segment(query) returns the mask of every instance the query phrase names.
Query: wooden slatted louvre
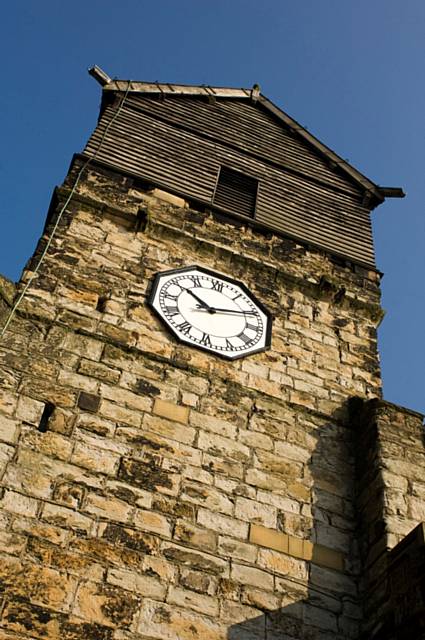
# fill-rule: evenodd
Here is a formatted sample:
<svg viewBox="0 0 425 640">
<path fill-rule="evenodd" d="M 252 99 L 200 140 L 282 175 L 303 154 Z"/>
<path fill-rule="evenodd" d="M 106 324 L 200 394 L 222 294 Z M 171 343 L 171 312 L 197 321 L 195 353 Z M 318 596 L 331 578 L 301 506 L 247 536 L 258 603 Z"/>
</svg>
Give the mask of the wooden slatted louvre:
<svg viewBox="0 0 425 640">
<path fill-rule="evenodd" d="M 214 197 L 214 205 L 236 214 L 253 217 L 255 216 L 256 199 L 258 186 L 258 181 L 251 177 L 227 167 L 221 166 Z"/>
</svg>

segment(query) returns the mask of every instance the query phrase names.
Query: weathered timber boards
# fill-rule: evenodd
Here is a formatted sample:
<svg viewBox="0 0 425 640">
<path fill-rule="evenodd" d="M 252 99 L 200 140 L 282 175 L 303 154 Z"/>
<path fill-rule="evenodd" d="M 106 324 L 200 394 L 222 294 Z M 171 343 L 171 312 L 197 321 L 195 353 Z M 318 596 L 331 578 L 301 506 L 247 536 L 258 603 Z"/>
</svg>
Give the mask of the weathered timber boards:
<svg viewBox="0 0 425 640">
<path fill-rule="evenodd" d="M 259 179 L 260 185 L 256 215 L 257 222 L 276 229 L 363 263 L 374 266 L 371 228 L 369 214 L 359 203 L 359 199 L 313 183 L 275 168 L 262 161 L 244 155 L 222 144 L 199 138 L 196 134 L 180 129 L 142 113 L 136 113 L 124 107 L 108 132 L 96 157 L 100 161 L 153 182 L 157 182 L 187 197 L 211 204 L 217 175 L 220 165 L 226 165 Z M 89 153 L 95 152 L 105 127 L 113 111 L 108 107 L 85 150 Z"/>
<path fill-rule="evenodd" d="M 194 131 L 208 135 L 224 143 L 230 140 L 241 148 L 260 155 L 264 159 L 276 162 L 353 194 L 359 194 L 359 187 L 330 168 L 328 162 L 302 140 L 289 132 L 269 114 L 262 109 L 244 100 L 233 100 L 217 101 L 212 104 L 200 99 L 173 98 L 162 101 L 146 96 L 129 96 L 128 101 L 129 106 L 135 109 L 139 108 L 152 115 L 163 118 L 177 125 L 183 123 Z"/>
</svg>

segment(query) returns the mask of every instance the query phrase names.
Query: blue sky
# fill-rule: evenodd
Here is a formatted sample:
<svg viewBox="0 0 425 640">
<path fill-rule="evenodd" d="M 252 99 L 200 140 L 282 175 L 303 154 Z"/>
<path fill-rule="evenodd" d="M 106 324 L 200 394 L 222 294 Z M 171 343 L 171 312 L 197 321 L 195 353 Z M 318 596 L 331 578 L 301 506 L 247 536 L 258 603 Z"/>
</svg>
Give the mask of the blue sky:
<svg viewBox="0 0 425 640">
<path fill-rule="evenodd" d="M 31 254 L 43 225 L 53 188 L 64 180 L 73 152 L 80 152 L 96 122 L 101 88 L 87 74 L 86 68 L 96 63 L 110 75 L 126 79 L 249 87 L 259 82 L 262 92 L 339 154 L 380 185 L 403 187 L 408 196 L 403 200 L 389 200 L 372 214 L 378 266 L 383 273 L 383 306 L 388 311 L 379 331 L 385 399 L 418 411 L 425 411 L 425 343 L 423 325 L 424 310 L 425 239 L 424 120 L 425 1 L 421 0 L 265 0 L 261 3 L 250 0 L 121 0 L 76 0 L 72 3 L 18 0 L 3 7 L 0 40 L 2 67 L 2 88 L 0 97 L 2 153 L 0 159 L 0 273 L 16 280 Z"/>
</svg>

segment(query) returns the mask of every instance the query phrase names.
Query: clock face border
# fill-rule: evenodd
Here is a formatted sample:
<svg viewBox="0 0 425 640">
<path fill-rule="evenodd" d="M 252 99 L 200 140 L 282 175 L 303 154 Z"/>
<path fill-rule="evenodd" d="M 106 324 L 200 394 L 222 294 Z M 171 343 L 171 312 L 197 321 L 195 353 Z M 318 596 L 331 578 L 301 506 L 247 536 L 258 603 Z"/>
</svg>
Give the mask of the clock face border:
<svg viewBox="0 0 425 640">
<path fill-rule="evenodd" d="M 273 318 L 272 314 L 250 289 L 242 282 L 219 272 L 199 265 L 190 265 L 190 266 L 166 270 L 156 273 L 153 279 L 150 291 L 148 296 L 147 303 L 165 327 L 176 339 L 179 343 L 184 344 L 210 354 L 229 361 L 237 360 L 269 349 L 271 345 L 272 326 Z M 260 310 L 265 315 L 267 320 L 264 337 L 265 342 L 263 346 L 251 350 L 247 352 L 242 352 L 238 354 L 228 355 L 224 352 L 220 352 L 198 344 L 188 339 L 183 338 L 167 321 L 154 305 L 154 301 L 156 296 L 161 279 L 165 276 L 179 275 L 196 270 L 210 277 L 223 280 L 240 288 L 243 292 Z"/>
</svg>

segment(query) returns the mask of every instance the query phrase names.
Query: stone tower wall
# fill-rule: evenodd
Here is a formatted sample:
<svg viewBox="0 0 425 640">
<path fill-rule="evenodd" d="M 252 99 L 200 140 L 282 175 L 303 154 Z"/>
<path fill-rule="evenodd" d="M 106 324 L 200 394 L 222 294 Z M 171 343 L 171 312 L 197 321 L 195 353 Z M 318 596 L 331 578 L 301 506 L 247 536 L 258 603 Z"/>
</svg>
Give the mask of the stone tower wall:
<svg viewBox="0 0 425 640">
<path fill-rule="evenodd" d="M 166 193 L 139 187 L 129 179 L 98 168 L 90 168 L 67 208 L 49 252 L 1 343 L 0 448 L 0 584 L 2 588 L 0 638 L 158 640 L 357 639 L 361 618 L 355 480 L 356 431 L 351 424 L 347 402 L 353 395 L 364 399 L 380 397 L 381 388 L 375 329 L 380 316 L 378 275 L 331 259 L 324 253 L 272 235 L 262 235 L 191 208 L 184 201 Z M 203 265 L 244 281 L 275 315 L 271 350 L 232 363 L 181 344 L 168 334 L 145 304 L 154 273 L 191 264 Z M 78 160 L 64 186 L 57 191 L 48 231 L 74 180 Z M 27 280 L 37 258 L 29 262 L 19 287 Z M 43 236 L 35 254 L 40 255 L 47 237 Z"/>
</svg>

